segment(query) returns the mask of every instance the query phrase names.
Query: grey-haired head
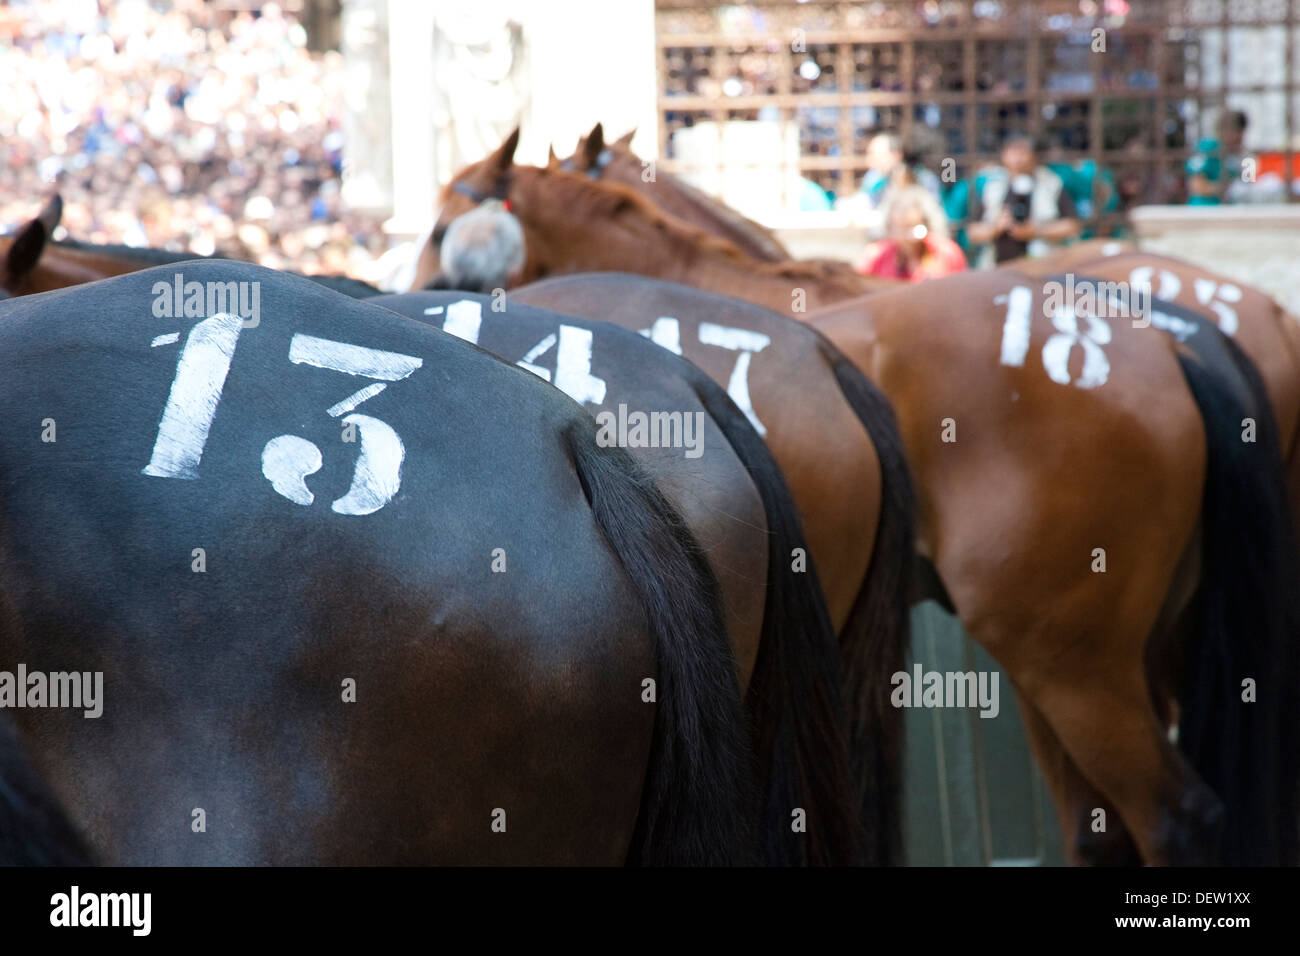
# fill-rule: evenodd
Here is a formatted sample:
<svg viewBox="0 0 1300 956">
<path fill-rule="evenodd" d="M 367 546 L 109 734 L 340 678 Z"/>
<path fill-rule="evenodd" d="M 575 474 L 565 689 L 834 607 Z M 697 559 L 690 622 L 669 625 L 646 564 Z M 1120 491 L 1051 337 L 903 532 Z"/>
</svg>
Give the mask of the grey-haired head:
<svg viewBox="0 0 1300 956">
<path fill-rule="evenodd" d="M 517 218 L 499 205 L 488 202 L 456 218 L 448 227 L 441 244 L 441 274 L 437 280 L 440 287 L 485 293 L 508 286 L 522 270 L 525 262 L 525 243 L 523 230 Z"/>
</svg>

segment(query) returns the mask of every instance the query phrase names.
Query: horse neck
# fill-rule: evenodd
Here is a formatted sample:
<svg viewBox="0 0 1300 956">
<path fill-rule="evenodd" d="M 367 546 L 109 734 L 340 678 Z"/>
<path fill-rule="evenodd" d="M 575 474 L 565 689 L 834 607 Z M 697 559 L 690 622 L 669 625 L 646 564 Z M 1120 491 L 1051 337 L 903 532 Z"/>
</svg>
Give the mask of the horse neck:
<svg viewBox="0 0 1300 956">
<path fill-rule="evenodd" d="M 872 292 L 872 283 L 851 272 L 830 273 L 820 264 L 795 260 L 764 262 L 749 257 L 739 259 L 708 245 L 696 245 L 693 251 L 683 256 L 683 275 L 675 281 L 760 304 L 787 316 L 803 319 L 806 313 Z"/>
<path fill-rule="evenodd" d="M 550 275 L 592 271 L 625 271 L 665 278 L 679 276 L 677 257 L 657 234 L 652 222 L 623 214 L 598 221 L 581 219 L 574 211 L 580 199 L 566 195 L 554 188 L 543 172 L 527 167 L 516 167 L 513 191 L 516 213 L 524 226 L 527 250 L 526 281 Z"/>
<path fill-rule="evenodd" d="M 575 221 L 572 200 L 545 194 L 546 186 L 537 174 L 522 172 L 528 167 L 520 167 L 516 179 L 518 211 L 528 233 L 530 252 L 529 278 L 584 271 L 625 271 L 668 280 L 760 304 L 790 316 L 801 303 L 806 311 L 868 292 L 868 283 L 846 282 L 844 275 L 828 277 L 817 265 L 795 262 L 765 263 L 741 254 L 717 240 L 671 218 L 657 219 L 633 205 L 598 223 Z"/>
<path fill-rule="evenodd" d="M 772 235 L 758 225 L 702 191 L 669 174 L 658 174 L 650 184 L 642 178 L 641 160 L 633 154 L 625 154 L 609 166 L 608 171 L 616 181 L 632 186 L 657 204 L 662 210 L 714 235 L 732 242 L 748 256 L 761 261 L 774 262 L 788 260 L 789 256 Z"/>
<path fill-rule="evenodd" d="M 44 250 L 39 264 L 32 274 L 31 283 L 33 291 L 47 291 L 82 284 L 146 269 L 146 264 L 86 250 L 73 249 L 52 245 Z"/>
</svg>

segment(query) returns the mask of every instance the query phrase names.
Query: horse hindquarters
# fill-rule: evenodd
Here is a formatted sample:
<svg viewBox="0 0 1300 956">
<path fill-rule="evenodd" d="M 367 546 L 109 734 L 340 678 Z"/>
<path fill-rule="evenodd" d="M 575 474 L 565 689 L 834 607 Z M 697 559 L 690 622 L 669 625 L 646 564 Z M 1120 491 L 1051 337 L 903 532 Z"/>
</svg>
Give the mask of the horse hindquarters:
<svg viewBox="0 0 1300 956">
<path fill-rule="evenodd" d="M 753 771 L 748 737 L 715 578 L 680 516 L 623 449 L 597 447 L 592 431 L 576 427 L 569 432 L 570 451 L 592 513 L 642 601 L 655 641 L 658 672 L 657 710 L 640 811 L 627 862 L 645 865 L 706 865 L 752 863 Z"/>
<path fill-rule="evenodd" d="M 693 368 L 695 392 L 747 469 L 762 498 L 768 529 L 768 558 L 762 635 L 746 698 L 752 724 L 760 778 L 764 787 L 761 842 L 766 862 L 781 865 L 842 865 L 891 862 L 885 854 L 869 852 L 854 805 L 847 718 L 843 693 L 845 678 L 839 651 L 816 570 L 809 556 L 806 569 L 797 573 L 788 564 L 796 547 L 807 551 L 799 518 L 781 473 L 765 444 L 720 386 Z M 801 807 L 809 814 L 807 833 L 793 831 L 791 813 Z"/>
<path fill-rule="evenodd" d="M 0 866 L 83 866 L 92 863 L 89 852 L 52 792 L 27 757 L 20 736 L 7 715 L 0 713 Z"/>
</svg>

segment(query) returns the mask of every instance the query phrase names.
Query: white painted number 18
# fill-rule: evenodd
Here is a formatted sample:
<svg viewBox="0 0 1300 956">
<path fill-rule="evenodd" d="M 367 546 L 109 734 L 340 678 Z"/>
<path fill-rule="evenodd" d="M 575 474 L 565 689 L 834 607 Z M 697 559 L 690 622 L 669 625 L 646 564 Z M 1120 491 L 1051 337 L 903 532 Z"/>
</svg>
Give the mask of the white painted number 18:
<svg viewBox="0 0 1300 956">
<path fill-rule="evenodd" d="M 1107 381 L 1111 366 L 1101 346 L 1111 343 L 1111 328 L 1104 320 L 1086 313 L 1081 316 L 1070 306 L 1061 306 L 1055 309 L 1051 318 L 1056 331 L 1045 344 L 1041 353 L 1044 367 L 1051 379 L 1059 384 L 1088 388 L 1098 387 Z M 1029 287 L 1017 285 L 1009 293 L 995 296 L 995 304 L 1006 303 L 1000 358 L 1001 364 L 1014 367 L 1023 367 L 1029 347 L 1033 295 Z M 1070 353 L 1077 344 L 1082 348 L 1084 361 L 1079 377 L 1072 381 L 1069 366 Z"/>
</svg>

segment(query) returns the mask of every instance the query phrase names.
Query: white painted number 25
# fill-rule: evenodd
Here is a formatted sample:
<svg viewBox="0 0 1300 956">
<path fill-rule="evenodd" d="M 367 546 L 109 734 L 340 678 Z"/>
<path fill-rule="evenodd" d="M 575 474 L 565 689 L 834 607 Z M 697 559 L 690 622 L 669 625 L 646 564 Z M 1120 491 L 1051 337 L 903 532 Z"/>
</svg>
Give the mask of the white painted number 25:
<svg viewBox="0 0 1300 956">
<path fill-rule="evenodd" d="M 1239 328 L 1239 319 L 1234 304 L 1241 302 L 1244 294 L 1239 286 L 1226 282 L 1220 283 L 1207 277 L 1196 277 L 1193 281 L 1193 291 L 1198 303 L 1211 309 L 1217 315 L 1219 327 L 1225 335 L 1233 336 Z M 1129 281 L 1131 288 L 1151 287 L 1154 278 L 1159 277 L 1158 298 L 1174 302 L 1182 289 L 1181 279 L 1170 270 L 1162 268 L 1158 270 L 1151 266 L 1140 266 L 1131 272 Z"/>
</svg>

